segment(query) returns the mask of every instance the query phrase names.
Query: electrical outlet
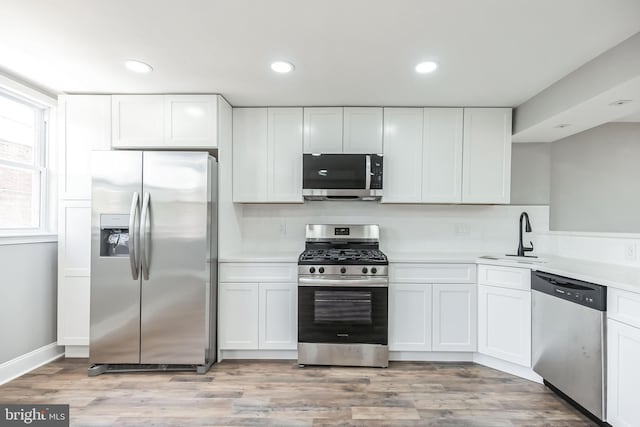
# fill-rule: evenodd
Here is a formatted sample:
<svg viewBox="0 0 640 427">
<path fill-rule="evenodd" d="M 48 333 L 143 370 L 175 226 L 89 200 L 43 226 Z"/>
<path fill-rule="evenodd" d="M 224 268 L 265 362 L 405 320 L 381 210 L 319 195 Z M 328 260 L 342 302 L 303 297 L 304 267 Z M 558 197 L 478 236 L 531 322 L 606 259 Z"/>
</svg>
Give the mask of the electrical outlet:
<svg viewBox="0 0 640 427">
<path fill-rule="evenodd" d="M 282 222 L 284 223 L 280 223 L 279 231 L 281 236 L 286 236 L 287 232 L 287 228 L 286 223 Z"/>
<path fill-rule="evenodd" d="M 467 235 L 470 233 L 469 230 L 468 224 L 462 223 L 456 223 L 455 226 L 455 233 L 458 235 Z"/>
<path fill-rule="evenodd" d="M 636 261 L 637 259 L 637 247 L 635 243 L 636 242 L 626 243 L 624 250 L 624 255 L 626 260 L 629 261 Z"/>
</svg>

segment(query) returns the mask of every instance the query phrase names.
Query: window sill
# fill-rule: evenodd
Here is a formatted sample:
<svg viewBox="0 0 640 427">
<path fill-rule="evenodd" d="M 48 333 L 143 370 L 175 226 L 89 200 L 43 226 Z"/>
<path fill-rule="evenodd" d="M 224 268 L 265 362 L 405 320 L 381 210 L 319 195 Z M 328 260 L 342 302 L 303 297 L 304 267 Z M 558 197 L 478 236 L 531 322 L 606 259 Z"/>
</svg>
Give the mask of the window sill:
<svg viewBox="0 0 640 427">
<path fill-rule="evenodd" d="M 33 234 L 11 235 L 0 235 L 0 245 L 12 245 L 25 244 L 42 243 L 46 243 L 57 242 L 58 238 L 57 234 L 45 233 L 41 233 L 39 234 Z"/>
</svg>

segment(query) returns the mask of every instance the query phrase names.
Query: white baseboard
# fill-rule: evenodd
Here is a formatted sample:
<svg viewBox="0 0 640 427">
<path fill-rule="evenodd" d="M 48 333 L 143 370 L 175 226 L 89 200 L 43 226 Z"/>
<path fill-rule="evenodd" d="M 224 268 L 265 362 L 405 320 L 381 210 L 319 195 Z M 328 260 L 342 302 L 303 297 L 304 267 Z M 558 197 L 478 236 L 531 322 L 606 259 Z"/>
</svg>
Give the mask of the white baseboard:
<svg viewBox="0 0 640 427">
<path fill-rule="evenodd" d="M 59 346 L 54 342 L 1 364 L 0 365 L 0 385 L 4 384 L 33 370 L 41 366 L 51 362 L 63 356 L 63 348 Z"/>
<path fill-rule="evenodd" d="M 65 348 L 65 358 L 89 358 L 89 346 L 83 345 L 66 345 Z"/>
<path fill-rule="evenodd" d="M 543 383 L 543 378 L 533 371 L 532 369 L 506 361 L 482 354 L 475 353 L 473 359 L 474 362 L 479 364 L 485 366 L 529 380 L 541 384 Z"/>
<path fill-rule="evenodd" d="M 405 351 L 389 351 L 389 361 L 411 361 L 456 362 L 469 362 L 473 361 L 473 353 L 469 352 L 427 352 Z"/>
</svg>

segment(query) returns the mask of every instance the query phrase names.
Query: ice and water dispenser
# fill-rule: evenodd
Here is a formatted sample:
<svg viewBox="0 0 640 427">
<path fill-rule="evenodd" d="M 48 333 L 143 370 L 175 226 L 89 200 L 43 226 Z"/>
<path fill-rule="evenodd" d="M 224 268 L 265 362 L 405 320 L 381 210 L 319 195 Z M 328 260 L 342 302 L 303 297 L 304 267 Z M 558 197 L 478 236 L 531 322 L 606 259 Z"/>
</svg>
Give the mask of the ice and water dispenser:
<svg viewBox="0 0 640 427">
<path fill-rule="evenodd" d="M 100 243 L 100 256 L 105 257 L 117 257 L 129 255 L 129 214 L 100 214 Z"/>
</svg>

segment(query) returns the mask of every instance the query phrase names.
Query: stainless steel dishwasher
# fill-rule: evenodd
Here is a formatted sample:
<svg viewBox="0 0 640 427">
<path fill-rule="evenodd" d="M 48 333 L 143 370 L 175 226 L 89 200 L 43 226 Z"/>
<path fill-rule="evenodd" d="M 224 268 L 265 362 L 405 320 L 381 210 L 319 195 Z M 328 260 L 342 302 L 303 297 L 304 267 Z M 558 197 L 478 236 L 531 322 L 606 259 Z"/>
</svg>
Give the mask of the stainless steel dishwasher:
<svg viewBox="0 0 640 427">
<path fill-rule="evenodd" d="M 534 371 L 543 377 L 546 385 L 564 395 L 600 420 L 605 420 L 606 396 L 606 345 L 605 340 L 606 310 L 606 287 L 590 283 L 542 272 L 533 272 L 532 277 L 532 361 Z"/>
</svg>

